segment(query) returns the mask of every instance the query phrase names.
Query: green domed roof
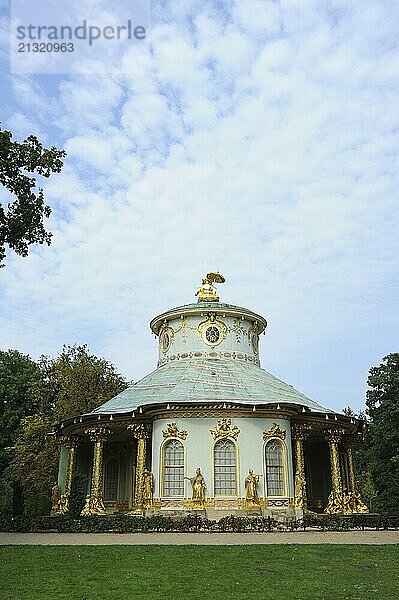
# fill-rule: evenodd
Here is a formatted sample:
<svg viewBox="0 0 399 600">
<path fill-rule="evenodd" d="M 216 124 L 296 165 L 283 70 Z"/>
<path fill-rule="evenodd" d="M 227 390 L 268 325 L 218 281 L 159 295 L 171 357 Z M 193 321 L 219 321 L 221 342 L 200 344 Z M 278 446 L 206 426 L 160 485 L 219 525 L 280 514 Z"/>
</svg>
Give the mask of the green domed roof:
<svg viewBox="0 0 399 600">
<path fill-rule="evenodd" d="M 131 412 L 144 405 L 171 403 L 186 403 L 221 402 L 253 405 L 282 404 L 286 403 L 304 406 L 314 412 L 331 412 L 266 371 L 246 361 L 217 358 L 195 359 L 190 358 L 168 363 L 152 372 L 94 411 L 89 414 L 118 414 Z"/>
</svg>

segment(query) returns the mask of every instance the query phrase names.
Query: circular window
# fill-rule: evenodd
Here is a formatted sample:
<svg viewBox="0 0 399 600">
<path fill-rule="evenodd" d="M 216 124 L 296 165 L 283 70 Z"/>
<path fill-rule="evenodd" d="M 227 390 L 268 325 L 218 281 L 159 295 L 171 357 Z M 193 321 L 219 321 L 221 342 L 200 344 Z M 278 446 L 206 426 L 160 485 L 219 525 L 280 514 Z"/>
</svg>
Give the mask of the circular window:
<svg viewBox="0 0 399 600">
<path fill-rule="evenodd" d="M 211 326 L 206 329 L 205 334 L 206 339 L 208 343 L 213 344 L 214 344 L 218 343 L 220 336 L 220 332 L 217 326 Z"/>
<path fill-rule="evenodd" d="M 171 343 L 171 337 L 170 333 L 167 332 L 169 331 L 165 331 L 161 334 L 160 339 L 160 346 L 163 353 L 166 353 L 170 347 Z"/>
</svg>

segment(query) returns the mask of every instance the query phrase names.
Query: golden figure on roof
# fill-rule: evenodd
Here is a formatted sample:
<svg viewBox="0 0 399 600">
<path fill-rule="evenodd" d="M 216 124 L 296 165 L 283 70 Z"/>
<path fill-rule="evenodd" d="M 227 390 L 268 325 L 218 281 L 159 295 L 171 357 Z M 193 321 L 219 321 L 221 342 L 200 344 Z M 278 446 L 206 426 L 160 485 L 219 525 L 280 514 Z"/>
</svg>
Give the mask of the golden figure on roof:
<svg viewBox="0 0 399 600">
<path fill-rule="evenodd" d="M 219 296 L 217 295 L 217 291 L 213 284 L 214 283 L 224 283 L 226 278 L 217 272 L 208 273 L 203 279 L 201 285 L 198 289 L 195 295 L 198 296 L 198 302 L 219 302 Z"/>
</svg>

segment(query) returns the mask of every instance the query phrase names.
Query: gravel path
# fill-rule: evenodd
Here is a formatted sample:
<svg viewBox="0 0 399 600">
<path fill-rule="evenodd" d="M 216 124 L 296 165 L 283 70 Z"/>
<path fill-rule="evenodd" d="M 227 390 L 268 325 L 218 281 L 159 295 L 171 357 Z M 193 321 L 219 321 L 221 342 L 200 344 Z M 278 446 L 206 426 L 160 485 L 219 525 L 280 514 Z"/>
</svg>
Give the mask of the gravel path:
<svg viewBox="0 0 399 600">
<path fill-rule="evenodd" d="M 200 533 L 196 534 L 182 533 L 117 534 L 113 533 L 95 534 L 39 533 L 0 533 L 0 545 L 147 545 L 241 545 L 264 544 L 375 544 L 399 544 L 399 531 L 370 531 L 330 532 L 311 531 L 290 533 L 248 533 L 244 534 L 234 533 L 218 534 Z"/>
</svg>

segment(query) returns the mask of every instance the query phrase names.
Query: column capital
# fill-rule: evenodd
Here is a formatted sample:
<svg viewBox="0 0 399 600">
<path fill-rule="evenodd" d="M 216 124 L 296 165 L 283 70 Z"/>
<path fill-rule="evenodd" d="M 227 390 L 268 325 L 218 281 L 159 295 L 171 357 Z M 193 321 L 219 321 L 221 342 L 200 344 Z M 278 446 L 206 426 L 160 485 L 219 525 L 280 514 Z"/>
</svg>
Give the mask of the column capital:
<svg viewBox="0 0 399 600">
<path fill-rule="evenodd" d="M 64 435 L 59 438 L 59 443 L 69 449 L 72 448 L 76 448 L 79 444 L 79 439 L 75 436 L 68 435 Z"/>
<path fill-rule="evenodd" d="M 94 426 L 85 429 L 85 434 L 89 437 L 92 442 L 105 441 L 107 437 L 111 432 L 112 431 L 108 428 L 103 426 Z"/>
<path fill-rule="evenodd" d="M 334 443 L 336 444 L 340 442 L 345 432 L 344 430 L 336 428 L 330 428 L 323 431 L 325 439 L 330 443 Z"/>
<path fill-rule="evenodd" d="M 127 425 L 127 429 L 133 433 L 134 438 L 138 440 L 141 439 L 147 439 L 150 437 L 152 428 L 150 424 L 141 423 L 139 424 L 131 424 Z"/>
<path fill-rule="evenodd" d="M 309 436 L 312 429 L 311 425 L 306 423 L 294 423 L 291 427 L 292 435 L 294 440 L 299 440 L 303 441 L 307 439 Z"/>
</svg>

